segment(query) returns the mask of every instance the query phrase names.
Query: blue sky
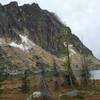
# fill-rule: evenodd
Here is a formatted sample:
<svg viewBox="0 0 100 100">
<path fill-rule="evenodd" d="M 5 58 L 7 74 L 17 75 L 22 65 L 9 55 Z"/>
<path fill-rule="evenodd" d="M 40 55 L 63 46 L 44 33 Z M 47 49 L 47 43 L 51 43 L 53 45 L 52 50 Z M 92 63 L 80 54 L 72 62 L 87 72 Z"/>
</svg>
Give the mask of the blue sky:
<svg viewBox="0 0 100 100">
<path fill-rule="evenodd" d="M 38 3 L 42 9 L 46 9 L 50 11 L 54 12 L 58 15 L 61 20 L 69 26 L 71 27 L 73 33 L 77 35 L 83 42 L 86 46 L 92 50 L 94 54 L 97 58 L 100 58 L 100 38 L 99 40 L 100 36 L 100 10 L 99 12 L 100 6 L 100 0 L 15 0 L 16 1 L 17 1 L 19 5 L 23 5 L 25 3 L 30 3 L 30 4 L 34 2 Z M 5 4 L 6 4 L 10 2 L 14 0 L 12 0 L 0 0 L 0 3 Z"/>
</svg>

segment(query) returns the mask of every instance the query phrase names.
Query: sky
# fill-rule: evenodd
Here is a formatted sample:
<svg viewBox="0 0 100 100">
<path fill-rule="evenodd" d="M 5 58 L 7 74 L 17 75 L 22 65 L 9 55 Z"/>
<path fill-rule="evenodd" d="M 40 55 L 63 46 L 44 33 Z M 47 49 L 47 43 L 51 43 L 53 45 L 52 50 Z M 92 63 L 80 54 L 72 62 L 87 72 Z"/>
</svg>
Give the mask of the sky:
<svg viewBox="0 0 100 100">
<path fill-rule="evenodd" d="M 63 23 L 64 23 L 71 28 L 72 32 L 77 35 L 88 48 L 92 50 L 93 54 L 98 58 L 100 59 L 100 38 L 99 40 L 100 36 L 100 13 L 99 8 L 100 10 L 100 0 L 15 0 L 16 1 L 17 1 L 19 5 L 28 4 L 26 3 L 32 4 L 34 2 L 39 4 L 42 9 L 46 9 L 57 14 Z M 9 3 L 10 2 L 14 0 L 12 0 L 0 0 L 0 3 L 5 4 Z"/>
</svg>

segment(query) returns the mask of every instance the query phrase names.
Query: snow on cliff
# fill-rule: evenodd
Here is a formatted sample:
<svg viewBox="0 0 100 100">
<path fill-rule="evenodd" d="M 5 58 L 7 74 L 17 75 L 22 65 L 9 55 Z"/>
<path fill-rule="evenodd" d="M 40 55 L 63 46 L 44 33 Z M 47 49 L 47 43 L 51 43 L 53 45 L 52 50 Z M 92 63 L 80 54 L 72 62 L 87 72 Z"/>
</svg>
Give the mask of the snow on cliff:
<svg viewBox="0 0 100 100">
<path fill-rule="evenodd" d="M 20 48 L 22 50 L 28 50 L 32 48 L 32 47 L 36 45 L 32 42 L 32 41 L 28 39 L 28 37 L 23 35 L 19 35 L 22 41 L 20 44 L 18 44 L 15 42 L 11 42 L 9 45 L 16 48 Z"/>
</svg>

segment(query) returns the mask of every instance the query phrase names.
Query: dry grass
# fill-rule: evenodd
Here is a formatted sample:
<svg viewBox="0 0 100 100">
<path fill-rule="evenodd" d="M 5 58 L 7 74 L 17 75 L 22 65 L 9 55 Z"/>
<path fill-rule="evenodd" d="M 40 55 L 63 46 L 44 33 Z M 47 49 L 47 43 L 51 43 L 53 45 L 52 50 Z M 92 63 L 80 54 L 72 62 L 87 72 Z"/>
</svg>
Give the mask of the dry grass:
<svg viewBox="0 0 100 100">
<path fill-rule="evenodd" d="M 58 90 L 54 90 L 54 87 L 53 82 L 49 82 L 49 90 L 51 91 L 51 95 L 52 95 L 54 100 L 100 100 L 100 91 L 97 91 L 96 88 L 90 89 L 91 90 L 87 90 L 83 89 L 85 90 L 80 90 L 80 94 L 78 96 L 74 97 L 67 97 L 67 96 L 60 98 L 60 96 L 61 94 L 66 92 L 70 90 L 70 89 L 69 87 L 61 86 L 60 87 Z M 26 99 L 28 95 L 29 94 L 23 94 L 20 90 L 19 88 L 21 84 L 21 81 L 19 80 L 7 80 L 9 81 L 4 81 L 3 84 L 4 90 L 2 94 L 1 96 L 0 94 L 0 100 L 26 100 Z M 34 79 L 30 81 L 30 83 L 32 87 L 32 91 L 39 91 L 39 80 L 35 79 Z"/>
</svg>

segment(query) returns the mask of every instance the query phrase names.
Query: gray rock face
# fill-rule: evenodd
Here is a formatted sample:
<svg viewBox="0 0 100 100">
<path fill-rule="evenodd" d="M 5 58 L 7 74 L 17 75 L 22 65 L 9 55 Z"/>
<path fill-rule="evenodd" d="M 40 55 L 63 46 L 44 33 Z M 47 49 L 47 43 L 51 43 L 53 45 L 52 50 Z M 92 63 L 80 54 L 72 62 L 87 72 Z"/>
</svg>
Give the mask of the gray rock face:
<svg viewBox="0 0 100 100">
<path fill-rule="evenodd" d="M 11 39 L 11 40 L 15 40 L 20 41 L 20 37 L 18 37 L 18 34 L 27 34 L 29 38 L 30 39 L 36 43 L 36 44 L 40 46 L 44 49 L 51 52 L 52 53 L 59 56 L 61 53 L 61 49 L 65 48 L 63 46 L 64 39 L 63 41 L 62 37 L 64 36 L 64 32 L 63 34 L 62 29 L 64 26 L 59 20 L 54 13 L 49 12 L 46 10 L 42 10 L 39 6 L 39 5 L 34 3 L 30 5 L 28 4 L 26 4 L 22 6 L 18 6 L 17 2 L 11 2 L 10 4 L 2 6 L 0 3 L 0 37 L 7 37 Z M 79 52 L 80 54 L 82 51 L 87 55 L 92 55 L 92 53 L 88 48 L 84 46 L 77 36 L 76 36 L 71 33 L 70 43 L 74 46 L 75 50 Z M 27 31 L 27 32 L 25 31 L 26 29 Z M 69 26 L 68 29 L 69 31 Z M 16 30 L 18 31 L 15 31 Z"/>
</svg>

